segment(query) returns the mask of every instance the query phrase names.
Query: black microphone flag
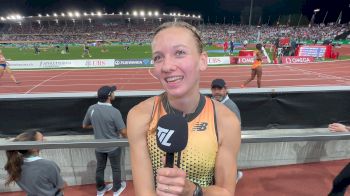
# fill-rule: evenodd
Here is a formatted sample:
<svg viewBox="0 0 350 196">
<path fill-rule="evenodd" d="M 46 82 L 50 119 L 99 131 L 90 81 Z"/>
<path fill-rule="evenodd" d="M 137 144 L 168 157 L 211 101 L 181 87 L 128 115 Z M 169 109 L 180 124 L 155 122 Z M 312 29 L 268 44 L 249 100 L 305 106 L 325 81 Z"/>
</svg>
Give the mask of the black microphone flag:
<svg viewBox="0 0 350 196">
<path fill-rule="evenodd" d="M 188 141 L 188 126 L 187 122 L 183 116 L 171 114 L 168 114 L 161 117 L 158 122 L 156 135 L 157 139 L 157 144 L 160 149 L 166 152 L 166 162 L 165 167 L 173 167 L 174 163 L 174 153 L 182 151 L 186 146 Z"/>
</svg>

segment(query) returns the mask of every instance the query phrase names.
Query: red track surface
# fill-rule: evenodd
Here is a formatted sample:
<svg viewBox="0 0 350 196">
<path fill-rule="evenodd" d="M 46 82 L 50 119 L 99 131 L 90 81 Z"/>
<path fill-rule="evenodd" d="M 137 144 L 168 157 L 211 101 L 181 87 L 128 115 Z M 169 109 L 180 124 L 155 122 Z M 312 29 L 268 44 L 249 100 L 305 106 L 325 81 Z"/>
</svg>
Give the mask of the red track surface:
<svg viewBox="0 0 350 196">
<path fill-rule="evenodd" d="M 158 90 L 162 88 L 157 80 L 151 75 L 152 69 L 92 69 L 88 70 L 52 70 L 14 71 L 16 78 L 22 83 L 18 85 L 14 84 L 6 72 L 0 82 L 0 94 L 10 94 L 19 93 L 23 94 L 34 93 L 71 92 L 94 92 L 102 85 L 117 85 L 119 90 Z M 265 65 L 263 69 L 263 76 L 262 83 L 263 87 L 289 87 L 312 86 L 346 86 L 350 85 L 350 60 L 342 61 L 315 63 L 292 65 Z M 240 84 L 250 76 L 250 66 L 229 66 L 225 67 L 209 67 L 207 71 L 202 72 L 200 88 L 208 88 L 212 80 L 217 77 L 224 78 L 228 84 L 228 88 L 239 88 Z M 256 87 L 256 81 L 252 81 L 247 87 Z"/>
<path fill-rule="evenodd" d="M 350 160 L 341 160 L 339 161 L 334 161 L 303 164 L 292 165 L 276 167 L 259 168 L 253 169 L 243 170 L 243 178 L 237 183 L 235 195 L 240 196 L 323 196 L 328 194 L 332 187 L 332 182 L 335 177 Z M 72 186 L 65 189 L 65 195 L 70 196 L 91 196 L 96 195 L 96 189 L 94 184 L 90 185 Z M 126 189 L 120 196 L 135 196 L 132 181 L 129 181 Z M 15 192 L 11 193 L 7 192 L 5 193 L 0 193 L 0 196 L 24 196 L 24 192 Z M 349 187 L 346 196 L 350 196 L 350 192 Z M 105 195 L 108 196 L 112 196 L 111 191 Z"/>
</svg>

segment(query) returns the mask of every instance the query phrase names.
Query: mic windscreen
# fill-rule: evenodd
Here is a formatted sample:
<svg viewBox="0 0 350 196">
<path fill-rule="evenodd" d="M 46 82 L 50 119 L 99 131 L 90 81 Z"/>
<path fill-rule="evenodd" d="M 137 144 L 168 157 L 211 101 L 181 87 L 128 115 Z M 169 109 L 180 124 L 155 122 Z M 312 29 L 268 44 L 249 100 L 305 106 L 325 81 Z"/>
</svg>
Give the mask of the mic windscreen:
<svg viewBox="0 0 350 196">
<path fill-rule="evenodd" d="M 186 146 L 188 141 L 188 126 L 187 122 L 183 116 L 171 114 L 168 114 L 161 117 L 158 122 L 157 129 L 157 144 L 159 148 L 167 153 L 173 153 L 182 151 Z"/>
</svg>

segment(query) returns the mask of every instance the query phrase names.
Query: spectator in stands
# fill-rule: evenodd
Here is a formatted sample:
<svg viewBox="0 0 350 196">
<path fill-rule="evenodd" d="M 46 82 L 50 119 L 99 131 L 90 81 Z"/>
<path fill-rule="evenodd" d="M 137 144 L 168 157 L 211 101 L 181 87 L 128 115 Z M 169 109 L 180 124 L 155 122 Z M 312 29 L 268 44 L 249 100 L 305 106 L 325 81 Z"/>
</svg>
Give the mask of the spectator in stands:
<svg viewBox="0 0 350 196">
<path fill-rule="evenodd" d="M 236 167 L 236 159 L 240 144 L 240 124 L 237 118 L 227 107 L 199 93 L 200 72 L 207 69 L 207 55 L 203 48 L 201 38 L 194 27 L 184 22 L 169 22 L 161 25 L 155 31 L 151 46 L 154 63 L 154 72 L 165 90 L 163 94 L 148 99 L 137 105 L 129 111 L 127 122 L 133 178 L 135 189 L 135 195 L 222 195 L 233 195 L 235 191 Z M 186 147 L 181 153 L 181 164 L 177 164 L 178 167 L 170 168 L 165 168 L 162 160 L 166 154 L 157 147 L 156 132 L 157 125 L 160 117 L 167 114 L 176 114 L 181 115 L 188 121 L 189 135 L 189 140 Z M 199 122 L 204 122 L 204 131 L 194 131 Z"/>
<path fill-rule="evenodd" d="M 348 163 L 336 177 L 333 182 L 333 186 L 331 191 L 329 194 L 329 196 L 344 196 L 347 188 L 349 186 L 350 182 L 350 163 Z M 350 127 L 340 123 L 333 123 L 328 126 L 328 127 L 331 132 L 348 132 L 350 131 Z"/>
<path fill-rule="evenodd" d="M 97 93 L 98 99 L 98 103 L 90 106 L 86 113 L 85 117 L 83 121 L 83 128 L 93 128 L 95 139 L 116 139 L 120 138 L 120 135 L 126 136 L 126 129 L 125 124 L 122 118 L 120 111 L 112 106 L 112 101 L 115 100 L 115 96 L 116 86 L 102 86 Z M 114 196 L 119 196 L 123 191 L 126 187 L 126 182 L 121 180 L 121 147 L 107 147 L 103 148 L 96 148 L 95 153 L 97 161 L 96 176 L 96 180 L 97 196 L 102 196 L 113 188 Z M 106 167 L 107 157 L 109 158 L 112 170 L 113 175 L 113 184 L 105 184 L 104 177 L 104 171 Z"/>
<path fill-rule="evenodd" d="M 253 64 L 251 68 L 251 77 L 247 80 L 241 85 L 241 88 L 244 88 L 247 84 L 253 80 L 254 80 L 255 76 L 257 76 L 257 85 L 259 89 L 261 87 L 262 69 L 262 63 L 263 57 L 262 44 L 258 43 L 256 46 L 257 51 L 255 55 L 255 59 Z"/>
<path fill-rule="evenodd" d="M 28 150 L 10 150 L 6 151 L 7 158 L 7 162 L 5 166 L 5 170 L 7 171 L 8 175 L 5 185 L 7 186 L 14 182 L 24 191 L 30 196 L 35 195 L 62 196 L 64 187 L 66 184 L 63 180 L 60 174 L 60 169 L 56 163 L 50 160 L 44 159 L 39 156 L 39 149 L 32 149 Z M 19 135 L 13 140 L 14 142 L 25 141 L 43 141 L 43 135 L 37 130 L 29 130 Z"/>
<path fill-rule="evenodd" d="M 214 80 L 213 80 L 211 85 L 212 99 L 222 103 L 223 104 L 231 110 L 237 117 L 240 122 L 241 122 L 240 110 L 239 109 L 233 100 L 229 98 L 226 84 L 225 80 L 221 79 L 216 79 Z M 243 172 L 237 170 L 237 177 L 236 182 L 243 177 Z"/>
<path fill-rule="evenodd" d="M 10 74 L 10 78 L 17 84 L 21 83 L 20 82 L 16 80 L 16 79 L 13 73 L 12 72 L 11 68 L 9 66 L 8 62 L 7 62 L 5 57 L 2 52 L 2 50 L 0 50 L 0 79 L 1 79 L 5 71 Z"/>
</svg>

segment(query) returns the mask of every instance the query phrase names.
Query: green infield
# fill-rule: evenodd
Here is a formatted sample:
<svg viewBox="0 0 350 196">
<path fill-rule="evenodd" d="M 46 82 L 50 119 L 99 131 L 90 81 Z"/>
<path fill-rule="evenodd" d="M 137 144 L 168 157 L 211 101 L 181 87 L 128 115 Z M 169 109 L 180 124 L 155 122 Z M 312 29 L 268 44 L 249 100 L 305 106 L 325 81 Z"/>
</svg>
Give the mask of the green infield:
<svg viewBox="0 0 350 196">
<path fill-rule="evenodd" d="M 118 46 L 96 47 L 90 47 L 90 53 L 91 57 L 86 56 L 82 58 L 83 50 L 83 46 L 69 46 L 69 53 L 63 54 L 64 47 L 60 47 L 59 49 L 55 47 L 40 47 L 40 54 L 34 54 L 34 48 L 1 47 L 6 58 L 12 60 L 62 60 L 85 59 L 138 59 L 151 58 L 151 49 L 150 45 L 130 45 L 129 50 L 125 50 L 123 46 Z M 217 52 L 208 52 L 208 56 L 224 56 L 223 49 L 213 46 L 204 48 L 207 50 Z"/>
</svg>

